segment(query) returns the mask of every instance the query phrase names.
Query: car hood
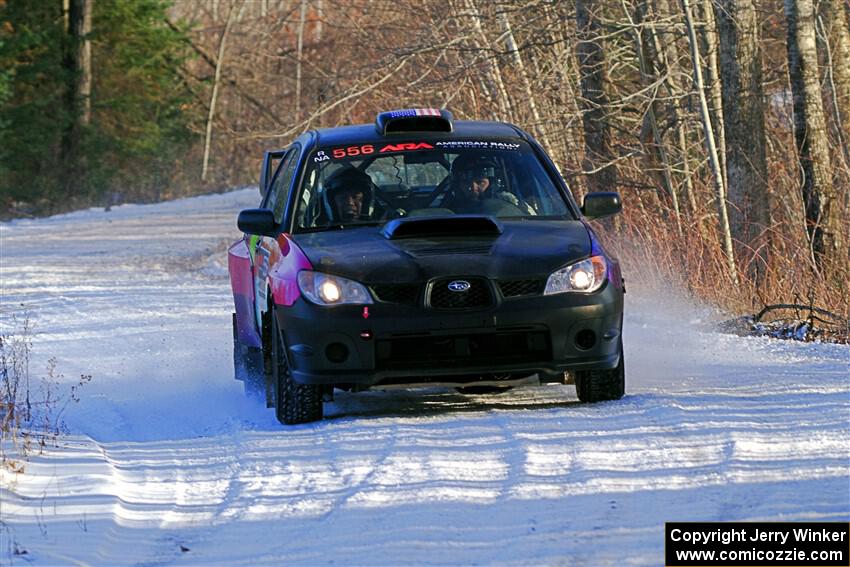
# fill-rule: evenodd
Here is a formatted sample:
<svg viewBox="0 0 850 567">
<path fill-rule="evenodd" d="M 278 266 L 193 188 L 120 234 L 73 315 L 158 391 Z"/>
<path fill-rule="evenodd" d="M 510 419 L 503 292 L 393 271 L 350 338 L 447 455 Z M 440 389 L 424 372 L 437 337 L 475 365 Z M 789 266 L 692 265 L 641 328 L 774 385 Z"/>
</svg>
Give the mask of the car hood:
<svg viewBox="0 0 850 567">
<path fill-rule="evenodd" d="M 421 282 L 440 276 L 481 276 L 493 279 L 528 279 L 536 277 L 545 277 L 562 266 L 590 255 L 591 243 L 587 228 L 580 221 L 500 221 L 502 232 L 497 235 L 437 236 L 388 239 L 381 231 L 381 227 L 361 227 L 293 235 L 292 240 L 301 248 L 316 270 L 341 276 L 369 284 L 378 283 L 406 283 Z"/>
</svg>

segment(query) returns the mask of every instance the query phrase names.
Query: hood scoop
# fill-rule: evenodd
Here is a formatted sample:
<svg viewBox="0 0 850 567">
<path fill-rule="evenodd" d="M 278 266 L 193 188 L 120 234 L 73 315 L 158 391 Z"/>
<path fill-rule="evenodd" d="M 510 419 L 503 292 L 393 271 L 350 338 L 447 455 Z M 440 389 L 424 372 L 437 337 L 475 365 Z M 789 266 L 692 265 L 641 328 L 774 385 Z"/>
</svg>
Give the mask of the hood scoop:
<svg viewBox="0 0 850 567">
<path fill-rule="evenodd" d="M 499 236 L 503 231 L 503 225 L 491 216 L 479 215 L 455 215 L 443 217 L 414 217 L 395 219 L 387 223 L 381 231 L 382 235 L 389 240 L 408 238 L 443 236 Z"/>
</svg>

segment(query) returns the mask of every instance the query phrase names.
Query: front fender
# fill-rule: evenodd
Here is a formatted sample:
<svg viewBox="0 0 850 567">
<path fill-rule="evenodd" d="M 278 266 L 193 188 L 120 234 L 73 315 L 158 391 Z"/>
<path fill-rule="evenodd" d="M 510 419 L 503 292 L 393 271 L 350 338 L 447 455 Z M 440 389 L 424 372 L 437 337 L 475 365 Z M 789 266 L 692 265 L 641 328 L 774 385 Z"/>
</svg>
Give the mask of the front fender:
<svg viewBox="0 0 850 567">
<path fill-rule="evenodd" d="M 302 270 L 313 270 L 312 264 L 298 245 L 286 234 L 282 234 L 276 240 L 279 250 L 279 255 L 269 271 L 269 287 L 271 291 L 274 305 L 291 306 L 300 296 L 300 291 L 297 282 L 297 273 Z"/>
</svg>

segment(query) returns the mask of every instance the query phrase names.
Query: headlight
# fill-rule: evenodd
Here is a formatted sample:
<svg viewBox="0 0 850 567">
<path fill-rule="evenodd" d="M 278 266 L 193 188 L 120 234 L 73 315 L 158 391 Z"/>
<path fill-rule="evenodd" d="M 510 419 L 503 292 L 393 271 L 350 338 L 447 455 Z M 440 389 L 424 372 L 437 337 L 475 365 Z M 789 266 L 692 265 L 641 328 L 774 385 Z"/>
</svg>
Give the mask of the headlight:
<svg viewBox="0 0 850 567">
<path fill-rule="evenodd" d="M 329 306 L 347 304 L 372 304 L 373 300 L 366 287 L 359 283 L 342 277 L 306 270 L 298 273 L 298 285 L 301 292 L 307 299 L 315 304 Z"/>
<path fill-rule="evenodd" d="M 560 269 L 549 276 L 544 293 L 546 295 L 569 292 L 590 293 L 599 289 L 603 284 L 607 276 L 607 262 L 603 256 L 594 256 Z"/>
</svg>

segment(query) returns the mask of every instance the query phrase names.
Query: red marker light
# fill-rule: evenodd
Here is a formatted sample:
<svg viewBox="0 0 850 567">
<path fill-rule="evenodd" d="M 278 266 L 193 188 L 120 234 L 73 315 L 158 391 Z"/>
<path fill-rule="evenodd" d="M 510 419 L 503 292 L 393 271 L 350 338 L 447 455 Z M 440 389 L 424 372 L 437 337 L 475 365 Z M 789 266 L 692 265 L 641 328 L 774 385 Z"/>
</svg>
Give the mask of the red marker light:
<svg viewBox="0 0 850 567">
<path fill-rule="evenodd" d="M 364 306 L 362 314 L 362 316 L 364 319 L 368 319 L 370 315 L 369 310 L 370 309 L 366 306 Z"/>
</svg>

